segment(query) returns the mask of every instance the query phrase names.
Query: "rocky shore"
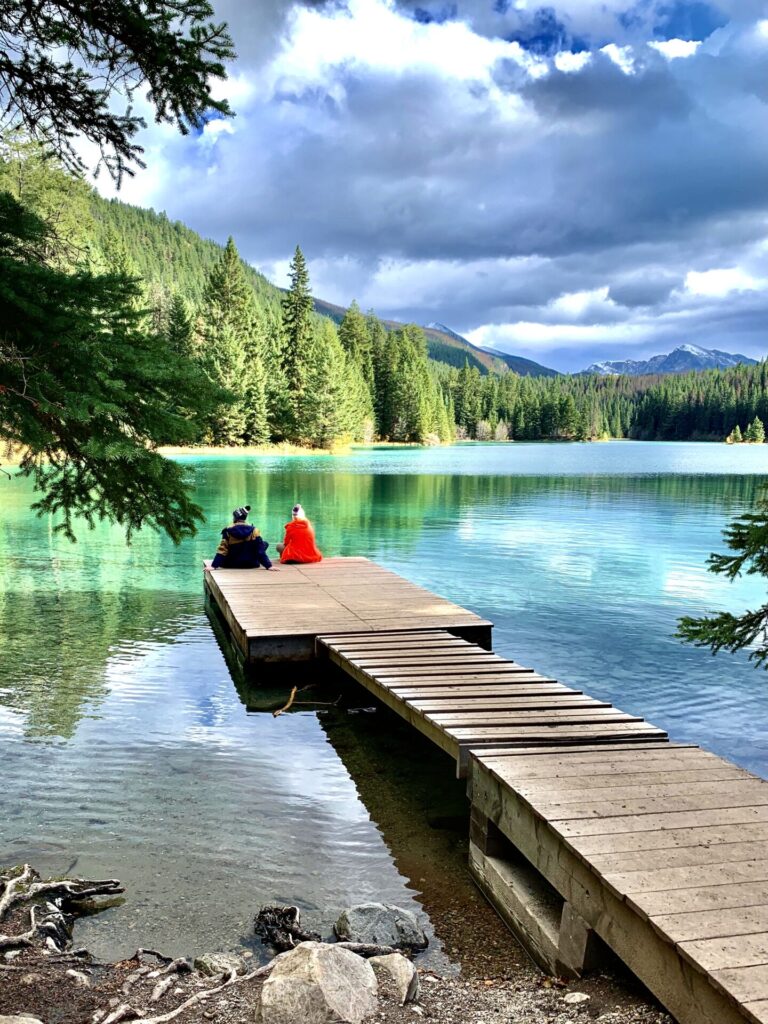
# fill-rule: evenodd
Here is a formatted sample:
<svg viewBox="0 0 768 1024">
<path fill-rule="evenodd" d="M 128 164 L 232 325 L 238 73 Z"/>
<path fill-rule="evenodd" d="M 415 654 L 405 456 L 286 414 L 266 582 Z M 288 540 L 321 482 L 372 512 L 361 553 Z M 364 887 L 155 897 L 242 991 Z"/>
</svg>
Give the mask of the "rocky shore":
<svg viewBox="0 0 768 1024">
<path fill-rule="evenodd" d="M 0 1024 L 115 1024 L 136 1019 L 148 1024 L 356 1024 L 366 1021 L 392 1024 L 423 1019 L 438 1024 L 546 1024 L 598 1020 L 605 1024 L 673 1024 L 670 1018 L 629 982 L 601 974 L 569 985 L 544 977 L 532 966 L 514 962 L 511 972 L 489 972 L 472 961 L 462 965 L 461 976 L 446 978 L 419 966 L 417 953 L 428 941 L 412 912 L 396 907 L 370 903 L 342 911 L 335 925 L 335 941 L 305 940 L 296 908 L 267 908 L 274 942 L 284 949 L 265 965 L 256 965 L 251 951 L 243 949 L 211 954 L 194 960 L 169 958 L 156 951 L 139 949 L 128 959 L 112 964 L 96 962 L 86 951 L 72 948 L 72 925 L 80 913 L 97 911 L 100 896 L 110 899 L 120 889 L 117 880 L 41 879 L 27 865 L 0 873 Z"/>
</svg>

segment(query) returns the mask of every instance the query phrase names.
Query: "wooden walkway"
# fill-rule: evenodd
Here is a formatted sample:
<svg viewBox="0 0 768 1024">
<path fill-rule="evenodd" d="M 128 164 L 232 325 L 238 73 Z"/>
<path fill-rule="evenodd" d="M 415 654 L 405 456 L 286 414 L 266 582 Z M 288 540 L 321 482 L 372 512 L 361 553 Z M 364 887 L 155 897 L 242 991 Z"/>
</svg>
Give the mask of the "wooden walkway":
<svg viewBox="0 0 768 1024">
<path fill-rule="evenodd" d="M 469 867 L 483 890 L 543 963 L 556 971 L 560 964 L 577 972 L 599 956 L 595 936 L 610 946 L 683 1024 L 731 1024 L 740 1020 L 768 1023 L 768 783 L 696 746 L 661 744 L 577 746 L 475 752 L 471 770 L 472 829 Z M 545 915 L 530 908 L 531 875 L 545 879 L 551 896 Z"/>
<path fill-rule="evenodd" d="M 369 691 L 457 760 L 458 774 L 466 774 L 470 749 L 575 743 L 620 742 L 630 743 L 667 738 L 665 732 L 613 707 L 443 631 L 435 630 L 425 633 L 400 632 L 382 636 L 347 634 L 324 635 L 317 640 L 321 652 Z"/>
<path fill-rule="evenodd" d="M 253 663 L 318 657 L 332 662 L 456 760 L 458 774 L 467 776 L 471 804 L 470 871 L 484 893 L 542 966 L 554 973 L 575 975 L 598 963 L 607 944 L 683 1024 L 768 1024 L 768 783 L 697 746 L 669 743 L 663 730 L 490 651 L 490 623 L 363 559 L 333 559 L 315 566 L 285 566 L 280 573 L 221 571 L 206 573 L 206 590 L 226 620 L 244 659 Z"/>
</svg>

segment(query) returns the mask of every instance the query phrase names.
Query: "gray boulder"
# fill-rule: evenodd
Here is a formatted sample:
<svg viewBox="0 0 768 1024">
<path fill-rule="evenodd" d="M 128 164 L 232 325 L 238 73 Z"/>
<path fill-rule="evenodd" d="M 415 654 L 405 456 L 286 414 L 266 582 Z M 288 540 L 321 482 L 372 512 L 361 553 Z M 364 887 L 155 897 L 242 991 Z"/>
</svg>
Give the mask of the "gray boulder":
<svg viewBox="0 0 768 1024">
<path fill-rule="evenodd" d="M 262 987 L 256 1019 L 260 1024 L 358 1024 L 376 1011 L 377 981 L 369 962 L 349 951 L 332 945 L 315 942 L 303 942 L 294 949 L 283 954 Z"/>
<path fill-rule="evenodd" d="M 368 960 L 376 976 L 379 988 L 379 993 L 397 1000 L 401 1006 L 418 998 L 419 990 L 419 980 L 417 971 L 412 962 L 400 953 L 373 957 Z"/>
<path fill-rule="evenodd" d="M 244 957 L 234 952 L 216 952 L 203 955 L 194 960 L 194 968 L 206 976 L 217 976 L 230 973 L 233 969 L 237 974 L 244 974 L 247 968 L 247 963 Z"/>
<path fill-rule="evenodd" d="M 0 1015 L 0 1024 L 43 1024 L 38 1018 L 28 1015 Z"/>
<path fill-rule="evenodd" d="M 378 903 L 367 903 L 352 907 L 342 912 L 334 926 L 335 934 L 340 940 L 390 946 L 395 948 L 424 949 L 428 944 L 428 939 L 413 913 L 397 906 Z"/>
</svg>

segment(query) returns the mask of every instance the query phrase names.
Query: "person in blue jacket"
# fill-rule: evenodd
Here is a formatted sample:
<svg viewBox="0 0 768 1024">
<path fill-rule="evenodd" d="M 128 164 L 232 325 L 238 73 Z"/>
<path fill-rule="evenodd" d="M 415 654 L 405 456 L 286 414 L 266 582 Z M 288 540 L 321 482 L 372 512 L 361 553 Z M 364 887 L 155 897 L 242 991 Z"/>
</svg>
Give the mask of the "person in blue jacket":
<svg viewBox="0 0 768 1024">
<path fill-rule="evenodd" d="M 262 567 L 268 570 L 276 571 L 266 553 L 269 544 L 262 539 L 258 529 L 246 522 L 251 506 L 247 505 L 233 510 L 233 524 L 222 529 L 220 542 L 211 567 L 213 569 L 225 568 L 246 569 Z"/>
</svg>

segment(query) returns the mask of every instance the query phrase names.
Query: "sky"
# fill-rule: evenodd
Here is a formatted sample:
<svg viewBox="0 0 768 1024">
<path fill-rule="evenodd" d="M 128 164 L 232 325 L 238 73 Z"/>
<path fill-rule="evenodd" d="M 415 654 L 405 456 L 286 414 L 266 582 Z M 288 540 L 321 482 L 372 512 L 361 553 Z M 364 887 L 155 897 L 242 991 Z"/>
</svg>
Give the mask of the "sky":
<svg viewBox="0 0 768 1024">
<path fill-rule="evenodd" d="M 231 233 L 243 257 L 282 286 L 296 243 L 308 258 L 313 294 L 341 306 L 356 301 L 384 317 L 421 323 L 440 321 L 478 344 L 525 356 L 561 370 L 578 370 L 599 359 L 643 358 L 688 343 L 762 358 L 768 347 L 768 0 L 556 0 L 544 7 L 528 0 L 353 0 L 330 2 L 214 0 L 217 15 L 228 21 L 238 56 L 215 93 L 229 98 L 236 117 L 210 120 L 200 135 L 184 137 L 151 121 L 141 137 L 148 166 L 120 189 L 122 200 L 162 210 L 222 244 Z M 108 195 L 111 187 L 104 174 L 96 185 Z"/>
</svg>

